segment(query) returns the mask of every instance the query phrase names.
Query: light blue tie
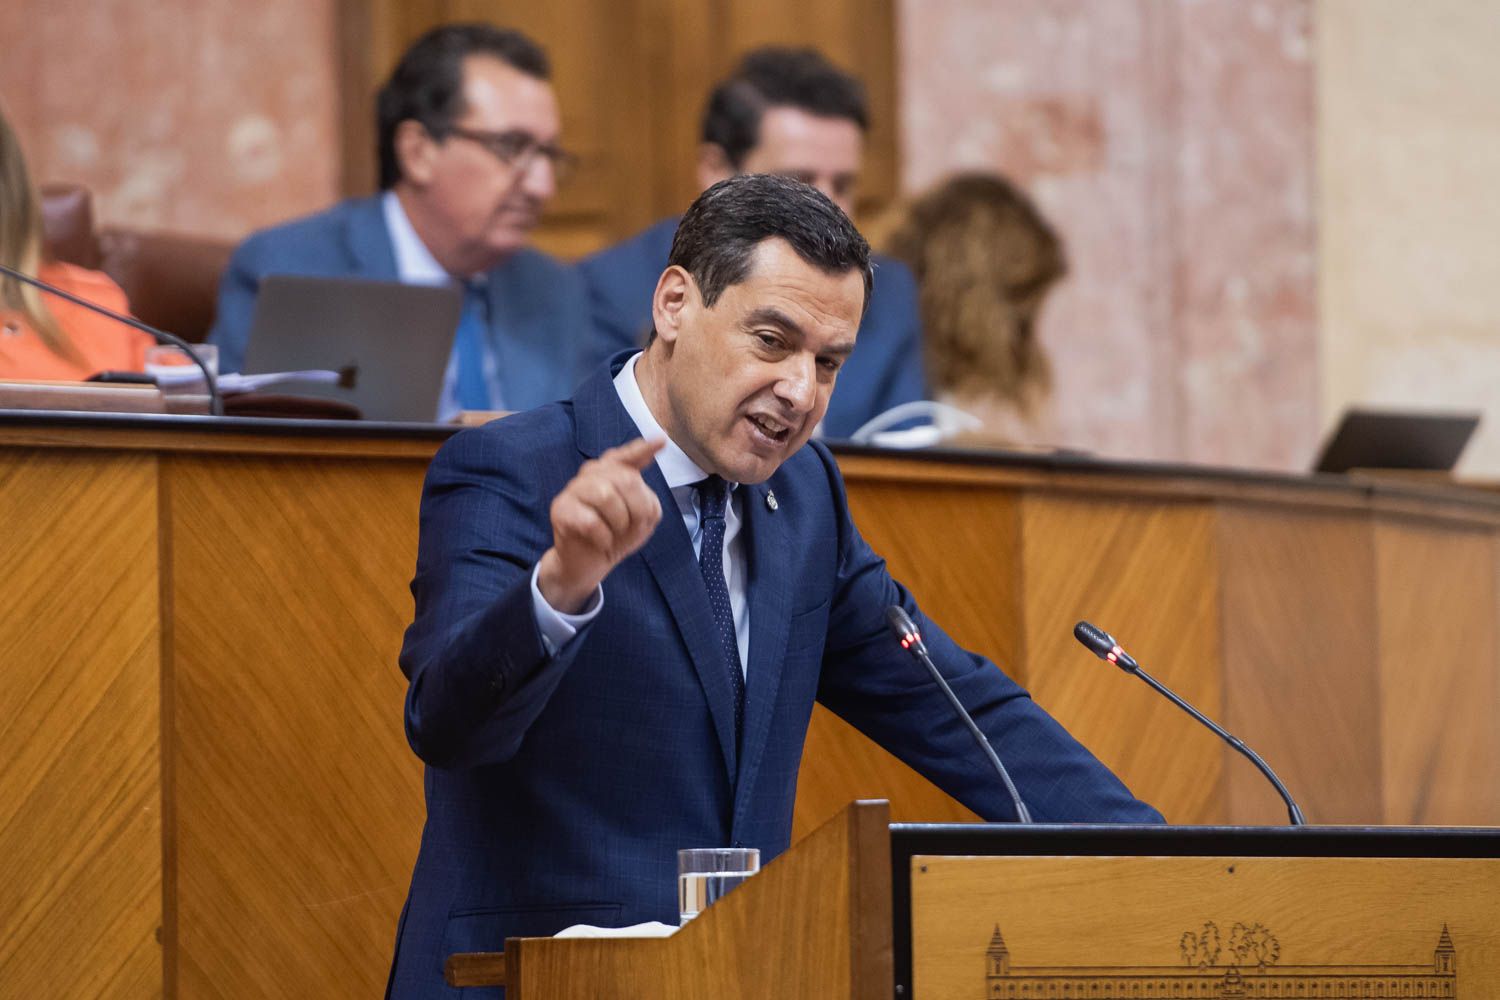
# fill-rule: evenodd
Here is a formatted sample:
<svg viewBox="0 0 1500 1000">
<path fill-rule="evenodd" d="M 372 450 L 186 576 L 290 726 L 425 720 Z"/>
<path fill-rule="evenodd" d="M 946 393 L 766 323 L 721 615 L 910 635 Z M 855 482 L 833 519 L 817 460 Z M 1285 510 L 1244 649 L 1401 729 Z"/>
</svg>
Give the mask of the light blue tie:
<svg viewBox="0 0 1500 1000">
<path fill-rule="evenodd" d="M 728 491 L 726 482 L 716 474 L 694 484 L 699 497 L 702 528 L 699 561 L 725 662 L 728 667 L 734 700 L 736 740 L 738 744 L 743 729 L 745 689 L 736 631 L 723 564 L 724 541 L 726 525 L 725 512 Z"/>
<path fill-rule="evenodd" d="M 453 346 L 453 354 L 456 360 L 456 400 L 463 410 L 487 410 L 493 408 L 484 362 L 484 344 L 489 328 L 488 292 L 485 284 L 466 281 L 462 311 Z"/>
</svg>

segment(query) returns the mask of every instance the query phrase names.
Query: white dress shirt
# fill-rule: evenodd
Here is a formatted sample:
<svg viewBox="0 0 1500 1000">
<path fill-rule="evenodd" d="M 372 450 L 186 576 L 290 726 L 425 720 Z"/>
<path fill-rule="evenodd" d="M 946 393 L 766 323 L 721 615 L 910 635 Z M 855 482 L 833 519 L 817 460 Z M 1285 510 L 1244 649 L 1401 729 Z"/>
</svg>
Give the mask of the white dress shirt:
<svg viewBox="0 0 1500 1000">
<path fill-rule="evenodd" d="M 455 285 L 462 289 L 462 284 L 443 268 L 417 234 L 394 191 L 387 190 L 382 197 L 382 208 L 387 229 L 392 242 L 398 277 L 401 283 L 432 286 Z M 436 419 L 445 423 L 463 410 L 457 399 L 457 353 L 450 353 L 444 376 Z M 503 409 L 503 402 L 499 397 L 498 363 L 487 337 L 482 340 L 483 373 L 490 396 L 489 409 Z M 481 274 L 469 279 L 474 282 L 484 283 L 487 277 Z"/>
<path fill-rule="evenodd" d="M 644 438 L 665 439 L 665 445 L 655 458 L 676 503 L 696 554 L 700 553 L 703 535 L 696 484 L 707 476 L 665 432 L 650 410 L 640 390 L 634 373 L 639 353 L 628 360 L 614 379 L 614 386 L 621 402 Z M 724 567 L 742 672 L 747 669 L 749 652 L 748 573 L 742 532 L 741 497 L 736 483 L 729 483 L 729 495 L 725 514 Z M 540 594 L 535 569 L 532 576 L 533 603 L 539 627 L 551 652 L 558 650 L 600 611 L 603 601 L 602 584 L 587 610 L 578 615 L 565 615 L 552 608 Z"/>
</svg>

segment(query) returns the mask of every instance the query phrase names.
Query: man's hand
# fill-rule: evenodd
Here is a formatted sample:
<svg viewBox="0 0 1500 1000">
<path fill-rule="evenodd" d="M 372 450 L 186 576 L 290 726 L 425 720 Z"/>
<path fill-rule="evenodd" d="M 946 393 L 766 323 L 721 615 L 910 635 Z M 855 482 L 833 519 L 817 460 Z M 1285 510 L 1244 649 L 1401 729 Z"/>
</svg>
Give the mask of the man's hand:
<svg viewBox="0 0 1500 1000">
<path fill-rule="evenodd" d="M 638 439 L 607 451 L 583 465 L 552 503 L 550 510 L 554 543 L 538 562 L 538 588 L 550 607 L 570 615 L 581 611 L 609 571 L 643 545 L 662 518 L 661 504 L 642 474 L 666 441 Z"/>
</svg>

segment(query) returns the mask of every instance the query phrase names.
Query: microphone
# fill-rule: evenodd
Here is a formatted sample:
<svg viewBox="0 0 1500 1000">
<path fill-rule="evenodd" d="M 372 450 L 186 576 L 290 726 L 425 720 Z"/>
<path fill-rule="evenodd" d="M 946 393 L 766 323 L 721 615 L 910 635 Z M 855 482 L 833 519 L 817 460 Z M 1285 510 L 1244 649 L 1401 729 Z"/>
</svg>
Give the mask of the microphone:
<svg viewBox="0 0 1500 1000">
<path fill-rule="evenodd" d="M 185 351 L 203 373 L 208 392 L 210 413 L 216 416 L 223 416 L 222 400 L 219 393 L 216 379 L 188 342 L 177 336 L 158 329 L 94 303 L 18 270 L 0 264 L 0 273 L 148 334 L 159 342 L 175 346 Z"/>
<path fill-rule="evenodd" d="M 1029 824 L 1033 822 L 1030 812 L 1021 798 L 1007 771 L 984 734 L 964 707 L 931 659 L 916 626 L 905 610 L 898 605 L 892 605 L 885 610 L 888 625 L 902 646 L 926 667 L 988 759 L 1012 800 L 1017 822 Z"/>
<path fill-rule="evenodd" d="M 1112 636 L 1086 621 L 1079 621 L 1074 630 L 1075 638 L 1098 657 L 1139 678 L 1213 732 L 1233 748 L 1249 759 L 1273 785 L 1287 807 L 1291 825 L 1300 826 L 1306 822 L 1300 809 L 1281 780 L 1257 753 L 1144 671 L 1139 665 L 1115 640 Z"/>
</svg>

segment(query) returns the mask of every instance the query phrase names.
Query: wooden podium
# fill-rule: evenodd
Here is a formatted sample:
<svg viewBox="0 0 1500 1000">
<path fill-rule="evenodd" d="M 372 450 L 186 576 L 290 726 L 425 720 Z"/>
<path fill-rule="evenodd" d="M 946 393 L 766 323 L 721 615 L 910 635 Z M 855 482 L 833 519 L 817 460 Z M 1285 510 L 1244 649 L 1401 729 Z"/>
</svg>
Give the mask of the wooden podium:
<svg viewBox="0 0 1500 1000">
<path fill-rule="evenodd" d="M 510 938 L 503 954 L 456 954 L 447 961 L 447 980 L 454 986 L 506 986 L 508 1000 L 747 998 L 979 1000 L 983 998 L 1097 1000 L 1282 997 L 1379 998 L 1500 996 L 1500 830 L 1484 828 L 890 825 L 885 801 L 856 802 L 668 939 Z"/>
<path fill-rule="evenodd" d="M 504 954 L 460 954 L 449 958 L 446 971 L 449 984 L 461 986 L 506 986 L 508 1000 L 546 1000 L 583 997 L 670 1000 L 714 997 L 730 1000 L 784 996 L 890 1000 L 892 973 L 891 847 L 888 804 L 884 800 L 853 803 L 669 938 L 635 939 L 520 938 L 506 940 Z"/>
</svg>

